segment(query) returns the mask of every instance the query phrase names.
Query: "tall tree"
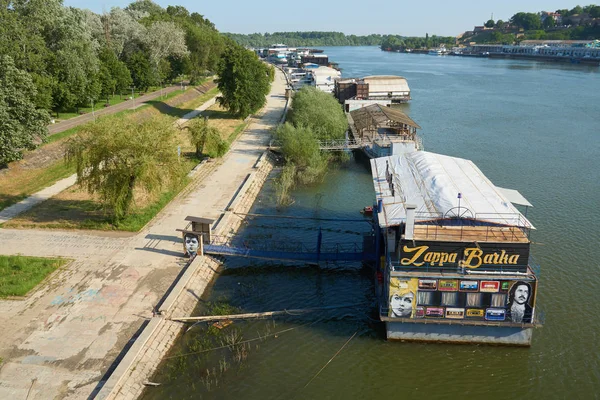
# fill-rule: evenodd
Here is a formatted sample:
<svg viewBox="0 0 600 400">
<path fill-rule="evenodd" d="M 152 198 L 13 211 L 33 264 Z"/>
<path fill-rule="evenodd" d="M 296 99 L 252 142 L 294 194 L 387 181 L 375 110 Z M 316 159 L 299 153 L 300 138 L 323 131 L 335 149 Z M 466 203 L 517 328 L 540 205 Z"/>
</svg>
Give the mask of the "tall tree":
<svg viewBox="0 0 600 400">
<path fill-rule="evenodd" d="M 176 133 L 171 121 L 167 117 L 159 116 L 143 122 L 114 118 L 102 119 L 96 123 L 86 125 L 78 135 L 70 139 L 67 146 L 66 160 L 76 166 L 78 182 L 91 193 L 98 193 L 107 210 L 111 212 L 117 221 L 129 213 L 133 204 L 135 190 L 140 189 L 151 194 L 155 194 L 178 182 L 183 176 L 181 165 L 178 161 Z"/>
<path fill-rule="evenodd" d="M 270 84 L 267 66 L 261 62 L 254 53 L 238 45 L 230 40 L 225 50 L 220 64 L 218 68 L 218 87 L 222 94 L 218 99 L 220 104 L 234 114 L 244 118 L 260 109 L 266 103 L 266 96 L 269 92 L 270 88 Z"/>
<path fill-rule="evenodd" d="M 4 167 L 10 162 L 21 158 L 23 149 L 34 148 L 36 141 L 43 141 L 47 134 L 47 125 L 50 119 L 48 113 L 44 110 L 35 109 L 36 89 L 30 76 L 27 72 L 17 69 L 11 57 L 7 56 L 0 56 L 0 167 Z"/>
<path fill-rule="evenodd" d="M 140 50 L 131 55 L 127 63 L 127 67 L 131 73 L 131 76 L 134 86 L 139 89 L 145 91 L 156 82 L 150 62 L 146 54 Z"/>
</svg>

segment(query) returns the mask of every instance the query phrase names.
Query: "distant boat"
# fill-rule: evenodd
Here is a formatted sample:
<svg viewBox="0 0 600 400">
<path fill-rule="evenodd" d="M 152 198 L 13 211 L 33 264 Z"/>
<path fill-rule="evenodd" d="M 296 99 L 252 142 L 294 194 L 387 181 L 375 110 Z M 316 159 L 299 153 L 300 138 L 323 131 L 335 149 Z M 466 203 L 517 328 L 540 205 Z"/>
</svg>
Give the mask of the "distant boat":
<svg viewBox="0 0 600 400">
<path fill-rule="evenodd" d="M 430 49 L 428 53 L 430 55 L 434 55 L 438 56 L 441 55 L 445 55 L 449 54 L 449 51 L 446 49 L 444 45 L 442 45 L 438 48 Z"/>
</svg>

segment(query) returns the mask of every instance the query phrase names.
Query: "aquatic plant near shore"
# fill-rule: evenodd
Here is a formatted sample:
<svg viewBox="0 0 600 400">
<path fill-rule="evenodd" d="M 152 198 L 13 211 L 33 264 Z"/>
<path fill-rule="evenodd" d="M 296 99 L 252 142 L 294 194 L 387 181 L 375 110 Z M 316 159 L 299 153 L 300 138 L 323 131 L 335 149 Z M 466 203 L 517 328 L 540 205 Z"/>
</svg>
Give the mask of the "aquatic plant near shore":
<svg viewBox="0 0 600 400">
<path fill-rule="evenodd" d="M 288 192 L 297 184 L 310 184 L 323 178 L 330 162 L 339 157 L 334 157 L 330 153 L 320 150 L 320 140 L 343 139 L 348 126 L 347 120 L 339 103 L 330 95 L 315 88 L 305 87 L 295 94 L 292 108 L 289 114 L 289 122 L 277 128 L 275 135 L 281 143 L 281 150 L 284 155 L 286 163 L 276 184 L 277 205 L 283 206 L 292 205 L 293 201 Z M 345 155 L 341 155 L 338 159 L 343 159 Z"/>
</svg>

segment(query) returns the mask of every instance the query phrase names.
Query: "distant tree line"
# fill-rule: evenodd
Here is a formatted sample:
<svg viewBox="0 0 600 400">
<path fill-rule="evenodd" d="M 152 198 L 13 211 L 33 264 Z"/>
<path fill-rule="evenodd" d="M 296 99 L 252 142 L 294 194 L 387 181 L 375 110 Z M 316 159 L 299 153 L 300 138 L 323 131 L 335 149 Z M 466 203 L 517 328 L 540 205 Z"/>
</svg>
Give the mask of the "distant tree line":
<svg viewBox="0 0 600 400">
<path fill-rule="evenodd" d="M 242 46 L 258 48 L 265 48 L 277 43 L 283 43 L 289 46 L 295 47 L 302 46 L 362 46 L 381 45 L 382 35 L 376 34 L 372 34 L 367 36 L 347 35 L 340 32 L 329 32 L 311 31 L 309 32 L 287 32 L 261 33 L 246 34 L 224 33 L 224 35 L 234 40 Z"/>
<path fill-rule="evenodd" d="M 116 94 L 129 93 L 132 86 L 140 91 L 175 80 L 182 75 L 187 75 L 193 84 L 209 71 L 216 71 L 226 40 L 216 29 L 213 23 L 197 13 L 190 13 L 182 6 L 169 6 L 165 9 L 150 0 L 136 0 L 123 9 L 116 7 L 102 14 L 62 5 L 62 0 L 0 0 L 0 83 L 3 88 L 0 92 L 0 115 L 7 117 L 7 123 L 0 124 L 0 167 L 20 157 L 22 149 L 29 148 L 45 137 L 49 113 L 73 110 L 105 100 Z M 14 129 L 17 125 L 28 129 Z"/>
<path fill-rule="evenodd" d="M 427 33 L 425 37 L 406 37 L 394 35 L 390 35 L 384 36 L 380 45 L 382 49 L 387 50 L 396 51 L 398 50 L 403 51 L 407 49 L 421 49 L 436 48 L 443 44 L 449 46 L 453 46 L 456 42 L 456 37 L 444 37 L 433 35 L 430 37 Z"/>
</svg>

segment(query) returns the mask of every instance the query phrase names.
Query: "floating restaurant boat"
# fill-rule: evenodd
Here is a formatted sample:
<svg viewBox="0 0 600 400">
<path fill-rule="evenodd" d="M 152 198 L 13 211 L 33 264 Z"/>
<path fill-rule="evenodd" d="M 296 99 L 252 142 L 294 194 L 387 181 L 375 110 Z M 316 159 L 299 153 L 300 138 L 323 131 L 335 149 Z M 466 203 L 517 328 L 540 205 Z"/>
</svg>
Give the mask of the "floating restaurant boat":
<svg viewBox="0 0 600 400">
<path fill-rule="evenodd" d="M 361 149 L 370 159 L 389 155 L 422 150 L 423 146 L 421 139 L 416 132 L 421 127 L 400 110 L 396 108 L 387 107 L 379 104 L 374 104 L 354 110 L 347 114 L 350 128 L 350 134 L 354 142 L 361 144 Z"/>
<path fill-rule="evenodd" d="M 531 344 L 533 328 L 542 325 L 541 313 L 536 308 L 539 269 L 530 256 L 530 231 L 535 228 L 514 204 L 530 207 L 530 203 L 516 191 L 497 187 L 469 160 L 422 151 L 371 159 L 371 167 L 377 201 L 374 213 L 378 239 L 376 246 L 384 257 L 378 269 L 378 293 L 380 301 L 380 319 L 386 323 L 387 339 L 394 340 L 470 343 L 487 343 L 526 346 Z"/>
</svg>

